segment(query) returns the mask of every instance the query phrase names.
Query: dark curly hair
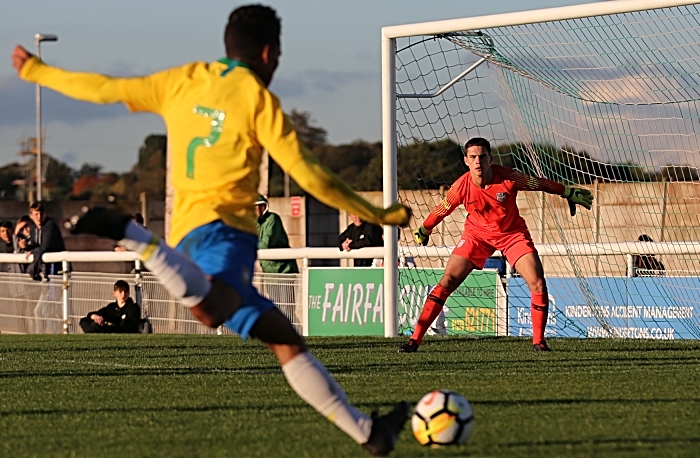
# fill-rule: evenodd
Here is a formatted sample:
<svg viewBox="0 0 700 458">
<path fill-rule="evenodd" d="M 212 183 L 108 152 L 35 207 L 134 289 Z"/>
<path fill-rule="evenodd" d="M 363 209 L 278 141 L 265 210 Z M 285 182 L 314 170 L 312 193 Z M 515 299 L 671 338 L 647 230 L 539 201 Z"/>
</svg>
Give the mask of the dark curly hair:
<svg viewBox="0 0 700 458">
<path fill-rule="evenodd" d="M 227 57 L 241 59 L 245 61 L 252 61 L 256 59 L 265 45 L 280 45 L 281 21 L 274 9 L 262 5 L 256 4 L 243 6 L 236 9 L 230 14 L 224 35 L 224 40 Z"/>
</svg>

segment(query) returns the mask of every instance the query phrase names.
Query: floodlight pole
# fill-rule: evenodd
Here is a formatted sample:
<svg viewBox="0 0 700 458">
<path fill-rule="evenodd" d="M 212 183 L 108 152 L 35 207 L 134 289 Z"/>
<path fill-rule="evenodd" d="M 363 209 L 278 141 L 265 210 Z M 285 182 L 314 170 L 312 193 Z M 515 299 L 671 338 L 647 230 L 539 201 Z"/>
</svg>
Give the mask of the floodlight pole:
<svg viewBox="0 0 700 458">
<path fill-rule="evenodd" d="M 36 196 L 36 201 L 39 202 L 42 200 L 42 130 L 41 107 L 41 86 L 37 83 L 35 87 L 36 119 Z M 37 58 L 41 59 L 41 43 L 45 41 L 54 42 L 58 40 L 57 35 L 51 34 L 40 34 L 36 33 L 35 38 L 36 52 Z"/>
</svg>

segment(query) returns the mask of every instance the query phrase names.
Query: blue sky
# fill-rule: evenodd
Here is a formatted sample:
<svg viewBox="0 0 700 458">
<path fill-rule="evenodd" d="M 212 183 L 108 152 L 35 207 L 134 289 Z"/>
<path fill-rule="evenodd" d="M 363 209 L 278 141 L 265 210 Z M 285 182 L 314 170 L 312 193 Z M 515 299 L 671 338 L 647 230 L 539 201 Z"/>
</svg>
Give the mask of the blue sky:
<svg viewBox="0 0 700 458">
<path fill-rule="evenodd" d="M 0 32 L 0 48 L 6 57 L 0 68 L 0 165 L 21 159 L 17 155 L 22 136 L 33 136 L 35 132 L 34 87 L 19 80 L 11 66 L 10 55 L 15 44 L 22 44 L 34 53 L 34 33 L 52 33 L 59 36 L 59 42 L 42 44 L 42 57 L 46 62 L 72 70 L 99 72 L 117 76 L 140 75 L 195 60 L 215 60 L 223 55 L 222 35 L 228 14 L 236 7 L 251 2 L 212 0 L 123 0 L 110 2 L 90 0 L 3 0 L 0 10 L 4 22 Z M 273 0 L 262 2 L 275 8 L 282 19 L 283 56 L 271 88 L 281 99 L 284 108 L 310 112 L 317 125 L 327 128 L 330 143 L 337 144 L 360 139 L 377 142 L 381 138 L 380 67 L 380 31 L 383 26 L 561 6 L 591 2 L 584 0 L 494 0 L 486 2 L 447 0 Z M 157 115 L 128 113 L 122 105 L 98 106 L 73 101 L 44 89 L 42 96 L 46 151 L 75 168 L 87 162 L 102 164 L 105 171 L 127 172 L 136 161 L 138 150 L 147 134 L 164 132 L 164 125 Z"/>
</svg>

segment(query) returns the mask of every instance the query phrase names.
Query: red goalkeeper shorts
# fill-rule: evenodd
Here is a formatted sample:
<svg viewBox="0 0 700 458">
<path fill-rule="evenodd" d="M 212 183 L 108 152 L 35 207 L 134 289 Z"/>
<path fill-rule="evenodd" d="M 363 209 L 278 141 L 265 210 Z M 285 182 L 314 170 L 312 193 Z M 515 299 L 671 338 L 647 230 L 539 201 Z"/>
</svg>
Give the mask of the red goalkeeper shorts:
<svg viewBox="0 0 700 458">
<path fill-rule="evenodd" d="M 499 250 L 506 256 L 508 262 L 512 267 L 524 255 L 537 252 L 529 232 L 526 228 L 522 231 L 503 234 L 482 232 L 484 233 L 478 233 L 470 229 L 464 232 L 453 253 L 470 261 L 478 268 L 482 269 L 485 263 L 486 259 L 493 255 L 494 251 Z"/>
</svg>

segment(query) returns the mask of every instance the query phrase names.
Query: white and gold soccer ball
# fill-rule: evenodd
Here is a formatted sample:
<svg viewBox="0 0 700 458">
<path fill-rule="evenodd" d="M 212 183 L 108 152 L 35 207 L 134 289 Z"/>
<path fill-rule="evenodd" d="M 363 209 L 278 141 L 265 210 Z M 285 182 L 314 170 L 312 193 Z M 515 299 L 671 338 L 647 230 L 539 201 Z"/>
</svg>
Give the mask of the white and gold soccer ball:
<svg viewBox="0 0 700 458">
<path fill-rule="evenodd" d="M 469 402 L 462 396 L 454 391 L 446 390 L 437 390 L 424 395 L 416 406 L 411 421 L 412 428 L 414 435 L 420 444 L 433 447 L 463 444 L 467 442 L 471 436 L 474 418 L 473 410 Z"/>
</svg>

